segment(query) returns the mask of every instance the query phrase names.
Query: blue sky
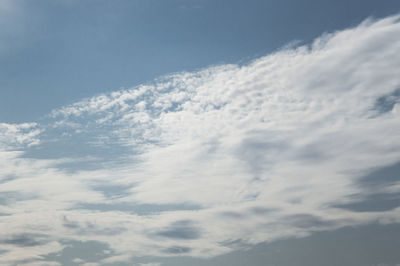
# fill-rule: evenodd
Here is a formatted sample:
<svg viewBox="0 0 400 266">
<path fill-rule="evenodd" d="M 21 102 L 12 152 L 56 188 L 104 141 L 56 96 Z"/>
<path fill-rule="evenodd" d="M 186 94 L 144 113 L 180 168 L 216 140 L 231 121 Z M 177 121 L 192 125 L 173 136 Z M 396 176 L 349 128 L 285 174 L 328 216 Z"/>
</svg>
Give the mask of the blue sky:
<svg viewBox="0 0 400 266">
<path fill-rule="evenodd" d="M 22 1 L 0 0 L 0 265 L 133 265 L 137 266 L 184 265 L 305 265 L 400 266 L 399 246 L 400 206 L 400 122 L 400 4 L 396 1 L 216 1 L 199 0 L 175 1 L 66 1 Z"/>
</svg>

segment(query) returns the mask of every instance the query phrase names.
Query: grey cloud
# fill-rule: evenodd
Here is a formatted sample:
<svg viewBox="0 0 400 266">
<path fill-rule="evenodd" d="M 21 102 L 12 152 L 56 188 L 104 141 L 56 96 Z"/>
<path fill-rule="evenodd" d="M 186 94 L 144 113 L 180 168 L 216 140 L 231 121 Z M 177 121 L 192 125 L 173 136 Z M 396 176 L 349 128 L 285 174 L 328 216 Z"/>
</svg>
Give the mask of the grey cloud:
<svg viewBox="0 0 400 266">
<path fill-rule="evenodd" d="M 65 216 L 63 219 L 64 221 L 63 226 L 71 230 L 75 231 L 81 235 L 112 235 L 114 236 L 122 233 L 126 231 L 128 229 L 119 226 L 111 227 L 100 227 L 97 225 L 93 223 L 87 222 L 82 224 L 72 221 L 68 220 Z"/>
<path fill-rule="evenodd" d="M 359 190 L 359 193 L 347 196 L 345 203 L 333 204 L 332 207 L 340 208 L 358 212 L 380 212 L 392 210 L 400 206 L 400 191 L 394 191 L 390 192 L 386 191 L 394 185 L 400 183 L 400 161 L 394 164 L 376 169 L 356 180 L 355 179 L 354 185 L 357 190 Z"/>
<path fill-rule="evenodd" d="M 164 249 L 165 254 L 166 253 L 173 254 L 185 254 L 190 252 L 191 250 L 191 248 L 182 246 L 174 246 L 170 247 L 166 249 Z"/>
<path fill-rule="evenodd" d="M 245 219 L 246 217 L 246 215 L 242 213 L 238 212 L 228 211 L 223 211 L 225 212 L 220 212 L 219 215 L 225 218 L 236 219 Z"/>
<path fill-rule="evenodd" d="M 79 231 L 80 234 L 93 235 L 98 235 L 115 236 L 123 233 L 127 231 L 127 229 L 123 227 L 118 226 L 110 227 L 100 227 L 96 225 L 91 223 L 87 223 L 85 227 L 81 227 Z"/>
<path fill-rule="evenodd" d="M 254 138 L 249 138 L 242 140 L 241 144 L 237 150 L 237 155 L 241 160 L 246 161 L 251 171 L 257 176 L 261 173 L 266 166 L 273 161 L 277 160 L 277 156 L 288 148 L 288 144 L 281 141 L 267 140 L 271 138 L 271 133 L 265 133 L 265 137 L 258 136 Z M 257 135 L 262 135 L 262 133 L 258 133 Z"/>
<path fill-rule="evenodd" d="M 320 162 L 321 160 L 325 160 L 329 157 L 327 155 L 323 150 L 321 146 L 323 145 L 313 144 L 309 144 L 299 148 L 295 155 L 295 158 L 302 161 L 311 162 Z"/>
<path fill-rule="evenodd" d="M 359 199 L 354 200 L 354 202 L 343 204 L 333 205 L 332 207 L 340 208 L 349 210 L 357 212 L 380 212 L 392 210 L 396 208 L 400 207 L 400 193 L 375 193 L 377 194 L 363 195 L 359 195 Z"/>
<path fill-rule="evenodd" d="M 68 220 L 66 216 L 64 216 L 63 219 L 63 226 L 70 229 L 78 229 L 80 227 L 78 223 L 73 221 Z"/>
<path fill-rule="evenodd" d="M 81 209 L 101 211 L 118 211 L 130 213 L 140 215 L 146 215 L 159 213 L 171 211 L 198 210 L 202 209 L 201 206 L 191 204 L 145 204 L 123 203 L 81 203 L 73 207 L 73 209 Z"/>
<path fill-rule="evenodd" d="M 254 207 L 250 209 L 250 213 L 257 215 L 264 215 L 272 213 L 277 211 L 280 209 L 274 208 L 268 208 L 260 206 L 256 206 L 258 207 Z"/>
<path fill-rule="evenodd" d="M 375 103 L 374 109 L 378 111 L 378 112 L 382 114 L 385 113 L 392 111 L 395 105 L 395 104 L 400 102 L 400 88 L 387 95 L 382 96 L 377 99 Z"/>
<path fill-rule="evenodd" d="M 9 175 L 2 176 L 0 180 L 0 184 L 3 184 L 13 180 L 17 179 L 17 176 L 11 174 L 7 174 Z"/>
<path fill-rule="evenodd" d="M 21 247 L 27 247 L 40 246 L 45 244 L 49 241 L 48 236 L 44 235 L 36 234 L 21 234 L 17 235 L 14 235 L 9 237 L 2 240 L 0 240 L 0 243 L 9 245 L 13 245 Z"/>
<path fill-rule="evenodd" d="M 193 222 L 188 220 L 181 220 L 183 221 L 179 221 L 175 222 L 166 228 L 163 229 L 155 233 L 155 235 L 168 238 L 176 239 L 180 239 L 187 240 L 196 239 L 200 238 L 201 234 L 201 232 L 199 228 L 195 226 Z"/>
<path fill-rule="evenodd" d="M 399 182 L 400 182 L 400 162 L 395 163 L 389 166 L 380 168 L 373 171 L 369 174 L 362 177 L 358 180 L 356 185 L 360 186 L 362 190 L 375 191 L 378 189 L 386 188 L 391 186 Z"/>
<path fill-rule="evenodd" d="M 266 216 L 275 212 L 279 211 L 279 209 L 277 208 L 268 208 L 261 206 L 258 206 L 247 209 L 238 211 L 223 211 L 218 213 L 218 216 L 228 219 L 241 220 L 249 218 L 252 216 Z"/>
<path fill-rule="evenodd" d="M 289 224 L 295 227 L 302 228 L 314 228 L 327 227 L 331 227 L 333 226 L 338 222 L 325 220 L 319 217 L 313 215 L 307 214 L 296 214 L 294 215 L 289 215 L 283 218 L 282 222 L 285 223 Z"/>
<path fill-rule="evenodd" d="M 98 185 L 93 187 L 94 190 L 102 192 L 105 197 L 110 198 L 117 198 L 127 196 L 131 193 L 130 192 L 129 190 L 133 187 L 132 186 L 126 185 Z"/>
<path fill-rule="evenodd" d="M 242 239 L 237 239 L 233 240 L 229 240 L 218 243 L 222 246 L 223 246 L 231 248 L 235 250 L 241 250 L 250 248 L 252 245 L 248 243 Z"/>
<path fill-rule="evenodd" d="M 163 266 L 184 266 L 188 265 L 203 266 L 219 266 L 223 265 L 236 266 L 242 266 L 246 265 L 257 266 L 322 266 L 368 266 L 383 264 L 385 265 L 396 266 L 400 264 L 400 254 L 398 251 L 400 244 L 400 224 L 385 225 L 370 224 L 368 225 L 342 228 L 337 230 L 329 231 L 317 232 L 307 237 L 285 239 L 272 242 L 261 243 L 248 248 L 240 248 L 230 253 L 206 259 L 185 257 L 151 258 L 154 260 L 160 261 Z M 240 240 L 232 241 L 240 244 Z"/>
<path fill-rule="evenodd" d="M 19 201 L 26 201 L 31 200 L 36 198 L 38 197 L 31 194 L 23 193 L 15 191 L 6 191 L 4 192 L 0 192 L 0 205 L 9 205 Z"/>
</svg>

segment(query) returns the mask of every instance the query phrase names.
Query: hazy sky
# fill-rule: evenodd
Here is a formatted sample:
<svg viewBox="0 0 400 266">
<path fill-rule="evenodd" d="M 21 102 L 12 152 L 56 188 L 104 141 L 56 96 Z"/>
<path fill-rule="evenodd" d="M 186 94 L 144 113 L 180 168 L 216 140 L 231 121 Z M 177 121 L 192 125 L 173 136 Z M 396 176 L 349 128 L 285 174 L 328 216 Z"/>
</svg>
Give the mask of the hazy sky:
<svg viewBox="0 0 400 266">
<path fill-rule="evenodd" d="M 277 0 L 272 1 L 172 0 L 81 0 L 0 0 L 0 265 L 108 265 L 177 266 L 181 265 L 372 266 L 399 266 L 400 260 L 400 1 L 377 1 Z"/>
</svg>

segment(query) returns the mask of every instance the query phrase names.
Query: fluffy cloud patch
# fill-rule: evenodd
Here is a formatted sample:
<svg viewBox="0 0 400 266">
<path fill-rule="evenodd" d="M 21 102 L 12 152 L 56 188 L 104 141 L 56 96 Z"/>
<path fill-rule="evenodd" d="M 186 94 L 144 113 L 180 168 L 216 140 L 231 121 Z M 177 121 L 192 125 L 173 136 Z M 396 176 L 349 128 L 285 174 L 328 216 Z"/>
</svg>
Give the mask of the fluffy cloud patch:
<svg viewBox="0 0 400 266">
<path fill-rule="evenodd" d="M 18 148 L 24 145 L 30 146 L 34 145 L 39 144 L 39 140 L 38 135 L 40 134 L 41 130 L 38 128 L 36 123 L 9 124 L 5 123 L 0 123 L 0 148 L 4 149 L 9 148 Z"/>
</svg>

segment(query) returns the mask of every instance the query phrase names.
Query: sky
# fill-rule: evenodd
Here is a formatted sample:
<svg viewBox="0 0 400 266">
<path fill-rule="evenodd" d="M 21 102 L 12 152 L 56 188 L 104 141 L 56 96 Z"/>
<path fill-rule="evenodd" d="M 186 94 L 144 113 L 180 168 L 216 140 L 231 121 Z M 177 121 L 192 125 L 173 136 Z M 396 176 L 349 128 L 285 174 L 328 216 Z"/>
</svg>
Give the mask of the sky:
<svg viewBox="0 0 400 266">
<path fill-rule="evenodd" d="M 96 0 L 0 0 L 0 265 L 96 265 L 175 266 L 183 265 L 370 266 L 400 266 L 400 121 L 400 1 L 255 0 L 243 1 L 209 0 Z"/>
</svg>

